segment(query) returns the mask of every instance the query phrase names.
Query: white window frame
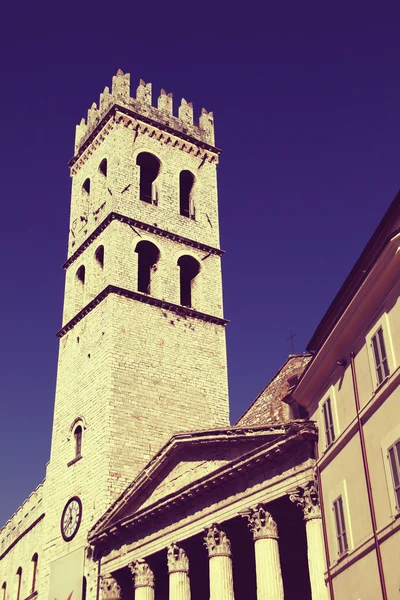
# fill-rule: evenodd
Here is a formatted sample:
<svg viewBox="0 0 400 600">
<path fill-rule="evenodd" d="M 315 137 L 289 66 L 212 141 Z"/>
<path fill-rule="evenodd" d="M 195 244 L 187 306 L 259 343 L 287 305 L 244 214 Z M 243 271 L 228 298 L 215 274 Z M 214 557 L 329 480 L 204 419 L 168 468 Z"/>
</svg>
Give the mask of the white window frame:
<svg viewBox="0 0 400 600">
<path fill-rule="evenodd" d="M 392 471 L 389 455 L 389 450 L 396 442 L 400 440 L 400 425 L 398 425 L 382 440 L 381 445 L 382 456 L 384 467 L 391 512 L 393 519 L 400 513 L 400 502 L 398 502 L 395 491 L 394 481 Z"/>
<path fill-rule="evenodd" d="M 375 390 L 385 383 L 385 382 L 395 370 L 395 366 L 393 346 L 387 313 L 384 313 L 367 334 L 366 339 L 367 348 L 370 368 L 373 388 Z M 378 333 L 381 328 L 382 331 L 386 354 L 386 358 L 389 374 L 382 379 L 381 383 L 378 378 L 377 368 L 373 346 L 373 339 Z"/>
<path fill-rule="evenodd" d="M 336 558 L 339 560 L 350 552 L 353 547 L 353 540 L 352 531 L 348 498 L 346 481 L 342 480 L 335 488 L 330 491 L 329 496 L 329 504 L 331 515 L 331 529 L 333 541 L 336 552 Z M 337 530 L 334 507 L 334 503 L 340 496 L 342 499 L 343 512 L 345 527 L 347 542 L 347 549 L 341 553 L 339 549 Z"/>
<path fill-rule="evenodd" d="M 319 406 L 319 423 L 320 439 L 322 443 L 321 446 L 324 452 L 328 450 L 335 442 L 339 435 L 339 431 L 337 411 L 336 399 L 334 387 L 332 384 L 330 387 L 321 399 Z M 328 443 L 326 432 L 326 429 L 324 413 L 324 405 L 330 398 L 330 405 L 332 417 L 332 422 L 334 434 L 334 440 Z"/>
</svg>

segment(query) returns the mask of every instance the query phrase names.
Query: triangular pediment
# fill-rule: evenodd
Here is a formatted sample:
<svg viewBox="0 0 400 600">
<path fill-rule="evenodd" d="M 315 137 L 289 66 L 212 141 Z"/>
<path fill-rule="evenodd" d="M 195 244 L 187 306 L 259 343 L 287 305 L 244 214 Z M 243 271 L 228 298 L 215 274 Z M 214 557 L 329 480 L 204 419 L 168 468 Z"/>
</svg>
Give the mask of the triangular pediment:
<svg viewBox="0 0 400 600">
<path fill-rule="evenodd" d="M 286 434 L 285 428 L 278 426 L 248 429 L 244 428 L 231 428 L 224 430 L 213 430 L 196 433 L 180 434 L 173 437 L 155 456 L 152 460 L 98 522 L 89 534 L 89 539 L 98 536 L 134 515 L 149 510 L 166 499 L 175 497 L 191 488 L 195 488 L 215 473 L 234 465 L 243 457 L 253 453 L 259 448 L 274 443 Z"/>
</svg>

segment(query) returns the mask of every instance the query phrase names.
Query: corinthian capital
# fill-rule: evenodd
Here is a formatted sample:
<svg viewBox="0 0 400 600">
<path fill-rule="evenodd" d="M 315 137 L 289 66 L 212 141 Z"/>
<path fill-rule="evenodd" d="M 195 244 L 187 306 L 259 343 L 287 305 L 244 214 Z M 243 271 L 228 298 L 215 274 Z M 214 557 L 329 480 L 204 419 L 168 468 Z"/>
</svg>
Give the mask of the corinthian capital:
<svg viewBox="0 0 400 600">
<path fill-rule="evenodd" d="M 100 580 L 101 594 L 102 600 L 119 600 L 121 597 L 121 591 L 120 587 L 114 578 L 111 574 L 106 574 L 102 576 L 101 575 Z"/>
<path fill-rule="evenodd" d="M 173 543 L 168 547 L 167 554 L 168 569 L 169 573 L 182 572 L 189 573 L 189 563 L 188 558 L 183 548 L 179 547 L 177 544 Z"/>
<path fill-rule="evenodd" d="M 289 493 L 290 500 L 303 510 L 304 518 L 306 520 L 321 517 L 318 490 L 317 485 L 315 481 L 310 481 L 303 487 L 298 487 Z"/>
<path fill-rule="evenodd" d="M 247 517 L 249 526 L 253 534 L 253 539 L 255 540 L 269 538 L 279 539 L 278 532 L 276 523 L 269 512 L 265 510 L 265 505 L 259 504 L 254 508 L 248 510 L 243 516 Z"/>
<path fill-rule="evenodd" d="M 213 525 L 205 530 L 204 544 L 208 550 L 208 554 L 209 558 L 216 556 L 231 556 L 231 546 L 230 542 L 225 533 L 221 530 L 217 524 L 213 524 Z"/>
<path fill-rule="evenodd" d="M 154 575 L 152 571 L 147 563 L 144 559 L 139 559 L 128 565 L 134 578 L 134 588 L 145 587 L 154 587 Z"/>
</svg>

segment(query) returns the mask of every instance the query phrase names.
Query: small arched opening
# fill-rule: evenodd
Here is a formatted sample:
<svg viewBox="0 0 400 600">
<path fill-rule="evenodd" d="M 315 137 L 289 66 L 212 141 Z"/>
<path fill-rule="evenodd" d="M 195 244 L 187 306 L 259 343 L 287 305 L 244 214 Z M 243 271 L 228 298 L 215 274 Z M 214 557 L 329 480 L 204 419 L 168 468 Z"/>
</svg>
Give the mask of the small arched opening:
<svg viewBox="0 0 400 600">
<path fill-rule="evenodd" d="M 32 557 L 32 582 L 31 593 L 33 594 L 36 590 L 37 571 L 38 565 L 38 555 L 36 552 Z"/>
<path fill-rule="evenodd" d="M 105 157 L 100 163 L 99 167 L 99 171 L 102 176 L 106 178 L 107 176 L 107 171 L 108 165 L 107 160 Z"/>
<path fill-rule="evenodd" d="M 192 307 L 192 293 L 193 283 L 200 270 L 200 265 L 198 261 L 192 257 L 187 255 L 179 257 L 178 264 L 180 268 L 180 302 L 182 306 Z"/>
<path fill-rule="evenodd" d="M 5 580 L 2 585 L 2 600 L 6 600 L 6 595 L 7 591 L 6 593 L 7 585 Z"/>
<path fill-rule="evenodd" d="M 155 181 L 158 176 L 160 168 L 160 162 L 158 158 L 152 154 L 147 152 L 142 152 L 137 156 L 136 163 L 140 168 L 140 191 L 139 195 L 141 200 L 148 203 L 157 204 L 158 202 Z"/>
<path fill-rule="evenodd" d="M 102 245 L 98 247 L 95 252 L 95 258 L 98 265 L 102 268 L 104 267 L 104 246 Z"/>
<path fill-rule="evenodd" d="M 188 170 L 185 170 L 180 173 L 179 185 L 180 203 L 180 214 L 186 217 L 190 218 L 194 218 L 193 194 L 193 189 L 195 181 L 194 175 Z"/>
<path fill-rule="evenodd" d="M 75 428 L 74 432 L 75 452 L 75 458 L 80 458 L 82 455 L 82 444 L 83 430 L 81 425 L 79 425 Z"/>
<path fill-rule="evenodd" d="M 82 192 L 85 198 L 90 196 L 90 189 L 91 187 L 90 180 L 88 177 L 84 182 L 82 186 Z"/>
<path fill-rule="evenodd" d="M 156 269 L 156 265 L 159 259 L 159 250 L 154 244 L 148 241 L 141 241 L 136 245 L 135 251 L 138 255 L 138 291 L 148 294 L 152 293 L 151 292 L 152 275 Z"/>
<path fill-rule="evenodd" d="M 84 265 L 81 265 L 77 271 L 76 273 L 76 277 L 79 283 L 83 286 L 84 286 L 85 282 L 85 269 Z"/>
<path fill-rule="evenodd" d="M 16 574 L 17 574 L 18 579 L 17 586 L 17 591 L 16 600 L 20 600 L 21 589 L 22 579 L 22 567 L 20 566 L 17 570 Z"/>
</svg>

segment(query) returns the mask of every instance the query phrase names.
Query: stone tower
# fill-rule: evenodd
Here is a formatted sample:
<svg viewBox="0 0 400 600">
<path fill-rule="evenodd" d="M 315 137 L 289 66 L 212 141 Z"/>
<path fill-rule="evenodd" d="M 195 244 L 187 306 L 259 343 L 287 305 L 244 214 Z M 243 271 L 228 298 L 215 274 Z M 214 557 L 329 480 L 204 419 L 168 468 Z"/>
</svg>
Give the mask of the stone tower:
<svg viewBox="0 0 400 600">
<path fill-rule="evenodd" d="M 161 90 L 157 108 L 152 106 L 151 85 L 141 81 L 134 99 L 130 95 L 130 76 L 119 71 L 113 79 L 111 93 L 107 87 L 100 96 L 99 108 L 94 103 L 77 129 L 74 156 L 71 161 L 72 194 L 63 322 L 59 335 L 60 345 L 51 456 L 46 479 L 46 562 L 50 562 L 85 544 L 88 530 L 175 431 L 225 427 L 229 422 L 225 338 L 225 321 L 223 317 L 216 172 L 219 152 L 214 145 L 213 115 L 203 109 L 198 125 L 193 123 L 193 105 L 182 100 L 177 117 L 173 115 L 172 96 Z M 60 521 L 66 502 L 76 496 L 82 504 L 82 520 L 77 534 L 68 542 L 60 535 Z"/>
</svg>

